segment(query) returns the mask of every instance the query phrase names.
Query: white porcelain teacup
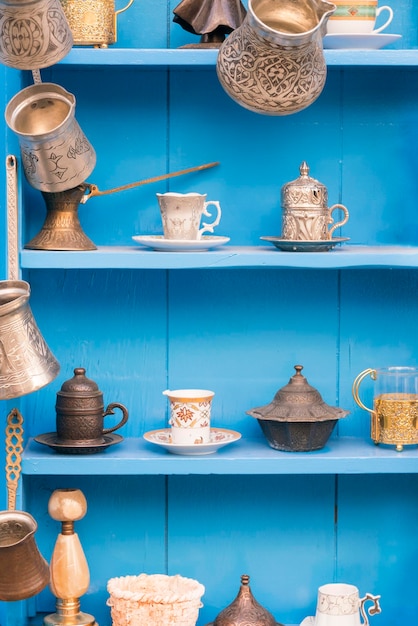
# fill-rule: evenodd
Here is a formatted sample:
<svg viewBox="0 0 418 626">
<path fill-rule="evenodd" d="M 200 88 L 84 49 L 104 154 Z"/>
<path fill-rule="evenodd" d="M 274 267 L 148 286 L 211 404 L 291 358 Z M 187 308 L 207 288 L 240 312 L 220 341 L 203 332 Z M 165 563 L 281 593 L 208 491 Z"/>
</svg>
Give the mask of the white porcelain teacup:
<svg viewBox="0 0 418 626">
<path fill-rule="evenodd" d="M 207 232 L 214 233 L 214 227 L 219 224 L 221 217 L 221 209 L 218 201 L 206 201 L 206 194 L 201 194 L 192 192 L 184 194 L 173 192 L 161 193 L 156 194 L 159 203 L 165 239 L 176 240 L 200 240 L 203 233 Z M 206 208 L 211 205 L 215 206 L 217 212 L 215 220 L 211 223 L 203 222 L 202 227 L 200 227 L 201 220 L 203 215 L 211 217 L 211 213 Z"/>
<path fill-rule="evenodd" d="M 202 389 L 181 389 L 177 390 L 166 390 L 162 393 L 168 397 L 170 404 L 170 416 L 169 423 L 171 427 L 171 435 L 172 443 L 189 445 L 206 443 L 210 443 L 210 431 L 211 405 L 214 395 L 213 391 Z"/>
<path fill-rule="evenodd" d="M 315 626 L 368 626 L 369 622 L 366 614 L 364 606 L 367 601 L 373 602 L 373 606 L 368 609 L 369 616 L 381 612 L 379 602 L 380 596 L 374 596 L 368 593 L 362 598 L 359 597 L 359 589 L 353 585 L 344 583 L 330 583 L 319 587 L 318 592 L 317 606 L 315 618 Z M 360 613 L 363 618 L 363 622 L 360 621 Z"/>
<path fill-rule="evenodd" d="M 349 0 L 332 0 L 337 7 L 335 11 L 330 17 L 327 24 L 327 34 L 377 34 L 384 30 L 391 22 L 393 18 L 393 9 L 387 5 L 378 7 L 378 0 L 354 0 L 350 2 Z M 388 17 L 385 23 L 377 28 L 375 28 L 377 18 L 385 11 L 388 12 Z"/>
</svg>

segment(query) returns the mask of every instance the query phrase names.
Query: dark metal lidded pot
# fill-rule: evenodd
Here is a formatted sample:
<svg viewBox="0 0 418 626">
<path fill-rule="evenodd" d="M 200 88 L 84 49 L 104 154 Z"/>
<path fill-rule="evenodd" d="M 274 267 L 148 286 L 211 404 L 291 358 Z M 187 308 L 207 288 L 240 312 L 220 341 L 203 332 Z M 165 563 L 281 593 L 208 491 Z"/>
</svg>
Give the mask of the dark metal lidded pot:
<svg viewBox="0 0 418 626">
<path fill-rule="evenodd" d="M 74 446 L 88 443 L 94 445 L 104 443 L 103 435 L 113 432 L 123 426 L 128 421 L 128 411 L 124 405 L 117 403 L 110 403 L 104 411 L 103 395 L 95 382 L 85 376 L 86 369 L 80 367 L 74 369 L 74 377 L 63 383 L 61 390 L 57 392 L 56 407 L 56 427 L 59 444 L 68 444 Z M 123 414 L 120 422 L 111 428 L 103 428 L 103 418 L 108 415 L 114 415 L 114 408 L 119 408 Z"/>
<path fill-rule="evenodd" d="M 249 583 L 250 577 L 246 574 L 241 576 L 241 587 L 234 601 L 220 612 L 214 621 L 206 626 L 282 626 L 282 624 L 278 623 L 270 612 L 258 603 L 252 593 Z"/>
<path fill-rule="evenodd" d="M 309 451 L 323 448 L 331 434 L 338 420 L 346 416 L 349 412 L 337 407 L 331 407 L 324 402 L 319 392 L 308 383 L 306 379 L 301 373 L 303 366 L 295 365 L 296 374 L 291 377 L 288 384 L 278 390 L 270 404 L 247 411 L 248 414 L 257 419 L 263 432 L 272 448 L 283 451 Z"/>
</svg>

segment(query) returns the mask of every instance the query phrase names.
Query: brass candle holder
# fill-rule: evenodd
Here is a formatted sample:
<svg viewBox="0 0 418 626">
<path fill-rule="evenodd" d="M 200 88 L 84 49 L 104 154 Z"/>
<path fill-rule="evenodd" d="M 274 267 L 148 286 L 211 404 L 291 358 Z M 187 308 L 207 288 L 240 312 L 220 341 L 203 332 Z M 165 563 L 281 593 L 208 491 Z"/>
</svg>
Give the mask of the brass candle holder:
<svg viewBox="0 0 418 626">
<path fill-rule="evenodd" d="M 56 612 L 45 617 L 44 622 L 45 626 L 63 625 L 68 626 L 97 626 L 94 616 L 80 611 L 80 597 L 85 594 L 88 589 L 90 581 L 89 569 L 85 555 L 78 536 L 74 529 L 74 522 L 83 518 L 87 510 L 87 504 L 84 494 L 78 489 L 58 489 L 53 492 L 48 503 L 48 511 L 50 516 L 62 524 L 61 532 L 57 538 L 50 564 L 50 587 L 52 592 L 56 597 Z"/>
</svg>

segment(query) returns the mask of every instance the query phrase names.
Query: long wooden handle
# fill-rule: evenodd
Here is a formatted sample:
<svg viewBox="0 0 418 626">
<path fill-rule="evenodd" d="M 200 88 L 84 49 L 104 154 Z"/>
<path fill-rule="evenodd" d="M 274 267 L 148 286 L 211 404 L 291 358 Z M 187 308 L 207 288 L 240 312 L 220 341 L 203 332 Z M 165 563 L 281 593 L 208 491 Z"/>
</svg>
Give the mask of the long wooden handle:
<svg viewBox="0 0 418 626">
<path fill-rule="evenodd" d="M 219 162 L 212 162 L 207 164 L 201 165 L 178 171 L 146 179 L 103 191 L 100 191 L 97 185 L 86 183 L 87 189 L 90 191 L 81 198 L 81 203 L 84 204 L 92 197 L 106 195 L 130 189 L 135 187 L 165 180 L 170 178 L 195 172 L 210 168 L 219 165 Z"/>
<path fill-rule="evenodd" d="M 6 478 L 7 490 L 8 510 L 16 510 L 16 496 L 21 470 L 21 460 L 23 449 L 23 418 L 17 408 L 12 409 L 7 418 L 6 435 Z"/>
</svg>

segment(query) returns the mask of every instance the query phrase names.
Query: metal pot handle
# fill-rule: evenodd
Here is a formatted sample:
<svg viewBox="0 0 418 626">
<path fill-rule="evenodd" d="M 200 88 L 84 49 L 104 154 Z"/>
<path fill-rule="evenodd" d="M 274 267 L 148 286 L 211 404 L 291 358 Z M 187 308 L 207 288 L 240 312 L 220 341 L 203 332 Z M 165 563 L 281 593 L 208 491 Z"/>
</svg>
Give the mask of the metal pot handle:
<svg viewBox="0 0 418 626">
<path fill-rule="evenodd" d="M 16 496 L 21 470 L 21 458 L 23 450 L 23 418 L 18 409 L 14 408 L 10 412 L 7 418 L 6 435 L 6 476 L 7 490 L 8 510 L 12 511 L 16 510 Z"/>
<path fill-rule="evenodd" d="M 107 434 L 113 432 L 123 426 L 127 422 L 128 418 L 128 411 L 125 406 L 119 403 L 110 403 L 107 407 L 102 417 L 115 414 L 113 409 L 118 408 L 122 411 L 122 419 L 118 424 L 111 428 L 103 429 L 103 434 Z"/>
<path fill-rule="evenodd" d="M 368 374 L 373 379 L 371 380 L 376 380 L 376 370 L 368 368 L 359 374 L 354 381 L 352 388 L 352 392 L 354 399 L 358 405 L 358 406 L 372 414 L 374 414 L 373 410 L 364 405 L 360 398 L 359 393 L 359 387 L 361 383 Z"/>
<path fill-rule="evenodd" d="M 340 209 L 344 212 L 344 217 L 342 221 L 336 223 L 328 230 L 328 234 L 331 239 L 331 237 L 333 232 L 338 228 L 346 224 L 349 218 L 349 214 L 348 210 L 344 205 L 340 204 L 334 204 L 329 210 L 330 218 L 334 210 Z"/>
<path fill-rule="evenodd" d="M 115 17 L 121 13 L 125 11 L 132 5 L 134 0 L 130 0 L 127 5 L 123 8 L 116 11 L 115 12 Z"/>
</svg>

